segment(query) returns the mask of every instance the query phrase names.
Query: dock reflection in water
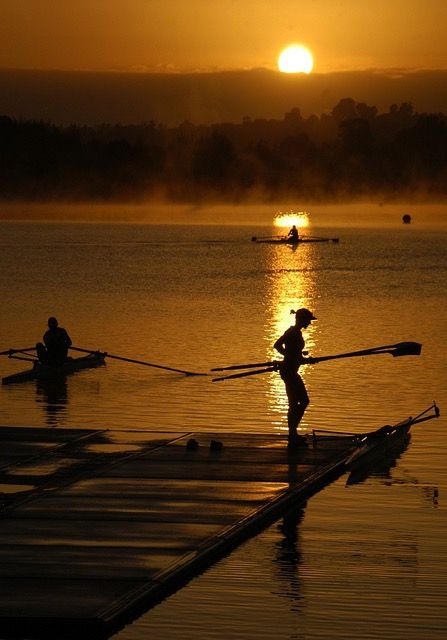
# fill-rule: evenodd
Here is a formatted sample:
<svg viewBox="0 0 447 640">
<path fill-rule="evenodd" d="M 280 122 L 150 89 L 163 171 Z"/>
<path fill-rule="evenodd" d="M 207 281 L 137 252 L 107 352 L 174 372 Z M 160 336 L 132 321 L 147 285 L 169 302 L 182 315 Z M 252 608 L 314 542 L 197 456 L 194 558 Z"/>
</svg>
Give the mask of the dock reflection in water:
<svg viewBox="0 0 447 640">
<path fill-rule="evenodd" d="M 292 601 L 291 610 L 294 611 L 300 610 L 300 604 L 302 600 L 300 574 L 300 567 L 302 560 L 302 553 L 299 527 L 305 515 L 306 501 L 303 504 L 295 506 L 285 514 L 281 521 L 277 526 L 278 531 L 283 537 L 276 542 L 274 561 L 277 568 L 277 575 L 280 583 L 285 585 L 283 589 L 280 593 Z"/>
<path fill-rule="evenodd" d="M 371 477 L 379 478 L 383 480 L 391 480 L 391 471 L 396 465 L 398 460 L 408 448 L 411 440 L 411 434 L 407 433 L 403 438 L 399 440 L 390 448 L 385 451 L 382 450 L 379 454 L 375 455 L 371 460 L 367 461 L 358 468 L 352 471 L 349 475 L 346 482 L 347 486 L 354 484 L 358 484 L 366 480 Z"/>
</svg>

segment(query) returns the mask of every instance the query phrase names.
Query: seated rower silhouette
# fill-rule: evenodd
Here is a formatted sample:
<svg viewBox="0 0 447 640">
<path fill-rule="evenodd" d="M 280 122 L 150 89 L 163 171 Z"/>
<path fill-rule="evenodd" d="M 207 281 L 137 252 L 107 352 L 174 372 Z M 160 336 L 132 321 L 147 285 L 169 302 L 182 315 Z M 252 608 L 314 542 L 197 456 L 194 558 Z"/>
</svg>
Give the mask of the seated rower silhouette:
<svg viewBox="0 0 447 640">
<path fill-rule="evenodd" d="M 299 233 L 297 228 L 296 225 L 293 225 L 291 229 L 289 231 L 287 236 L 293 244 L 299 242 Z"/>
<path fill-rule="evenodd" d="M 67 360 L 68 354 L 68 349 L 72 343 L 71 339 L 67 331 L 63 328 L 58 326 L 58 320 L 54 317 L 48 318 L 48 328 L 43 337 L 43 343 L 40 342 L 36 344 L 37 357 L 42 364 L 46 364 L 52 366 L 58 366 L 62 364 Z"/>
</svg>

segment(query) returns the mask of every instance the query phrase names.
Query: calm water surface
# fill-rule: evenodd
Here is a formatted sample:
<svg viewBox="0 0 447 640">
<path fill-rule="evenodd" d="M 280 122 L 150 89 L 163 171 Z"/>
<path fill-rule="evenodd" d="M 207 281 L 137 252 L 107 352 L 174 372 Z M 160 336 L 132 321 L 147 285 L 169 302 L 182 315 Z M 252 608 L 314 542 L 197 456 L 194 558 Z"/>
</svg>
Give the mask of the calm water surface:
<svg viewBox="0 0 447 640">
<path fill-rule="evenodd" d="M 251 235 L 268 235 L 267 228 L 121 225 L 76 225 L 0 224 L 0 349 L 31 346 L 42 336 L 48 315 L 56 315 L 72 336 L 74 345 L 200 373 L 219 365 L 270 360 L 274 355 L 271 344 L 294 321 L 289 309 L 307 305 L 319 318 L 305 334 L 308 351 L 317 356 L 412 340 L 423 344 L 422 356 L 395 358 L 385 355 L 322 363 L 302 369 L 312 403 L 302 423 L 303 432 L 318 428 L 361 432 L 414 415 L 436 400 L 442 409 L 447 407 L 445 351 L 447 344 L 447 230 L 441 227 L 319 228 L 314 234 L 340 237 L 340 242 L 291 247 L 254 244 Z M 345 638 L 398 639 L 447 638 L 446 443 L 445 418 L 415 426 L 409 446 L 395 462 L 353 485 L 344 476 L 285 518 L 239 548 L 180 591 L 116 635 L 119 640 L 152 638 L 283 639 Z M 106 367 L 77 373 L 56 387 L 33 382 L 0 388 L 0 425 L 148 429 L 156 431 L 221 431 L 223 442 L 228 431 L 279 433 L 286 429 L 286 397 L 277 373 L 212 384 L 210 376 L 190 377 L 110 359 Z M 24 369 L 23 363 L 3 357 L 0 363 L 2 376 Z"/>
</svg>

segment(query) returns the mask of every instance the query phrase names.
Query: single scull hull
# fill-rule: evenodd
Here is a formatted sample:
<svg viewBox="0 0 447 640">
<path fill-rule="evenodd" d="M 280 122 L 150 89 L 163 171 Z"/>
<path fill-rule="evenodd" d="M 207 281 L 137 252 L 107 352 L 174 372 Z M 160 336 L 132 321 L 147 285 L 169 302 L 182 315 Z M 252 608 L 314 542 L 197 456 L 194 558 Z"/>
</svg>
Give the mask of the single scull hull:
<svg viewBox="0 0 447 640">
<path fill-rule="evenodd" d="M 257 243 L 274 244 L 279 244 L 283 245 L 296 246 L 300 244 L 311 243 L 333 242 L 337 242 L 340 240 L 337 238 L 331 238 L 305 237 L 305 236 L 296 241 L 284 238 L 261 239 L 253 238 L 252 241 Z"/>
<path fill-rule="evenodd" d="M 97 367 L 105 364 L 105 359 L 104 355 L 90 354 L 85 356 L 77 358 L 70 358 L 63 364 L 59 366 L 54 366 L 44 365 L 40 363 L 36 363 L 31 369 L 2 378 L 2 384 L 8 384 L 24 382 L 32 380 L 51 380 L 61 378 L 68 374 L 84 369 Z"/>
</svg>

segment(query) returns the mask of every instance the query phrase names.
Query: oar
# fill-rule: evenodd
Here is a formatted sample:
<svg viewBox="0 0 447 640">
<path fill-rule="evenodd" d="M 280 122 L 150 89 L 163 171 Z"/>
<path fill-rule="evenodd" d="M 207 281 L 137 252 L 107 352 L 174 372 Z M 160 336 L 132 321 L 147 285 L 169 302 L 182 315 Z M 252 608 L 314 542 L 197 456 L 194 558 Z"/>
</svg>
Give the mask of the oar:
<svg viewBox="0 0 447 640">
<path fill-rule="evenodd" d="M 14 359 L 32 362 L 35 363 L 39 362 L 39 360 L 37 358 L 27 357 L 11 354 L 9 357 L 9 358 Z"/>
<path fill-rule="evenodd" d="M 287 238 L 287 236 L 275 235 L 271 236 L 259 237 L 254 236 L 251 238 L 252 242 L 256 242 L 258 240 L 266 240 L 273 239 L 282 240 L 286 240 Z"/>
<path fill-rule="evenodd" d="M 339 238 L 329 238 L 313 236 L 300 236 L 300 240 L 302 238 L 307 238 L 324 241 L 339 242 Z"/>
<path fill-rule="evenodd" d="M 242 369 L 247 369 L 259 367 L 270 366 L 272 366 L 277 363 L 274 361 L 267 361 L 269 362 L 257 363 L 245 364 L 228 366 L 226 367 L 220 367 L 212 368 L 211 371 L 222 371 Z"/>
<path fill-rule="evenodd" d="M 222 371 L 242 369 L 246 369 L 259 367 L 270 366 L 274 366 L 279 365 L 282 361 L 266 361 L 268 362 L 258 363 L 242 364 L 223 367 L 212 368 L 211 371 Z M 308 351 L 303 351 L 302 354 L 304 355 L 308 355 Z"/>
<path fill-rule="evenodd" d="M 421 343 L 411 342 L 403 342 L 392 345 L 388 345 L 366 349 L 365 350 L 350 352 L 334 355 L 311 358 L 304 360 L 302 364 L 313 364 L 329 360 L 336 359 L 362 356 L 388 353 L 395 357 L 407 355 L 420 355 L 422 347 Z M 211 371 L 220 371 L 255 368 L 259 367 L 274 366 L 280 363 L 277 361 L 267 361 L 269 362 L 244 364 L 221 367 L 211 369 Z"/>
<path fill-rule="evenodd" d="M 311 358 L 311 362 L 309 364 L 321 362 L 334 359 L 355 357 L 371 355 L 390 354 L 394 357 L 397 357 L 409 355 L 420 355 L 422 347 L 421 343 L 411 342 L 404 342 L 393 345 L 389 345 L 367 349 L 359 351 L 343 353 L 335 355 L 326 356 Z"/>
<path fill-rule="evenodd" d="M 33 347 L 26 348 L 20 349 L 10 349 L 0 352 L 0 355 L 6 355 L 10 356 L 15 353 L 25 353 L 29 351 L 33 351 L 37 348 L 35 346 Z"/>
<path fill-rule="evenodd" d="M 111 354 L 107 352 L 103 352 L 96 350 L 82 348 L 71 346 L 70 349 L 81 352 L 102 355 L 102 356 L 127 362 L 166 370 L 181 373 L 190 376 L 192 376 L 209 375 L 205 373 L 198 373 L 160 365 L 139 360 L 133 359 Z"/>
<path fill-rule="evenodd" d="M 258 240 L 265 239 L 282 238 L 283 236 L 274 235 L 270 235 L 271 236 L 254 236 L 250 239 L 254 242 Z"/>
<path fill-rule="evenodd" d="M 275 367 L 269 367 L 262 369 L 253 371 L 243 372 L 237 374 L 233 374 L 228 376 L 219 377 L 215 378 L 212 379 L 212 382 L 230 379 L 240 378 L 269 372 L 275 371 Z"/>
</svg>

